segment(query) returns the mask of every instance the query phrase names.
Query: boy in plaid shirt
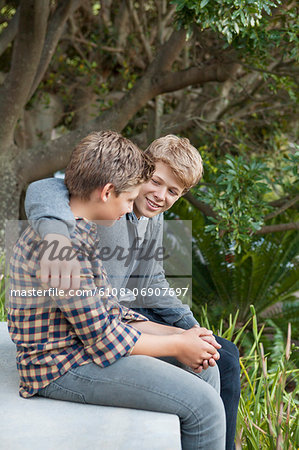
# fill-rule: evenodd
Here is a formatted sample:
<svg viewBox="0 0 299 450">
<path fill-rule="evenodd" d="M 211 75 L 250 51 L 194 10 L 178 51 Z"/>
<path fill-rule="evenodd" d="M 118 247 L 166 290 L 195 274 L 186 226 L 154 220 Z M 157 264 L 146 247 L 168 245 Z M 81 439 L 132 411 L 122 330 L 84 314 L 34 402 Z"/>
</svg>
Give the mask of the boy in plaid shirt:
<svg viewBox="0 0 299 450">
<path fill-rule="evenodd" d="M 39 395 L 58 399 L 105 405 L 127 407 L 172 413 L 180 416 L 183 448 L 223 449 L 225 440 L 225 419 L 223 405 L 219 395 L 219 375 L 215 362 L 219 357 L 217 344 L 210 331 L 199 327 L 185 331 L 179 328 L 153 323 L 140 314 L 120 305 L 111 293 L 105 272 L 97 252 L 97 229 L 94 221 L 104 220 L 108 226 L 131 210 L 142 183 L 150 178 L 153 168 L 135 145 L 115 132 L 91 133 L 76 147 L 67 168 L 65 181 L 71 195 L 70 206 L 76 218 L 76 227 L 71 237 L 73 247 L 80 262 L 81 280 L 80 289 L 73 295 L 66 291 L 56 290 L 43 286 L 40 282 L 40 253 L 44 243 L 30 226 L 16 243 L 11 263 L 10 307 L 8 313 L 8 323 L 10 334 L 17 347 L 17 363 L 20 376 L 20 395 L 24 397 Z M 204 360 L 209 360 L 210 367 L 202 372 L 201 366 Z M 191 369 L 199 375 L 190 374 Z"/>
</svg>

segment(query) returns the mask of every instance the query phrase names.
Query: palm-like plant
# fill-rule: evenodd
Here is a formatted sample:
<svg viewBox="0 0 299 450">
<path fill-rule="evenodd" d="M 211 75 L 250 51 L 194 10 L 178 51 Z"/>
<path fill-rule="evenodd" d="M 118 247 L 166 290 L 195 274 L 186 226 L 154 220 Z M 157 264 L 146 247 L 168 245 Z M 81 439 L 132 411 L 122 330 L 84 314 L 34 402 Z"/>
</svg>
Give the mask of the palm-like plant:
<svg viewBox="0 0 299 450">
<path fill-rule="evenodd" d="M 220 249 L 211 239 L 201 233 L 197 234 L 195 244 L 203 256 L 203 260 L 198 257 L 196 250 L 194 256 L 193 275 L 195 290 L 193 287 L 193 297 L 196 301 L 211 300 L 215 303 L 219 303 L 225 315 L 240 309 L 240 318 L 243 322 L 250 316 L 250 304 L 254 304 L 258 315 L 268 312 L 274 318 L 277 309 L 271 310 L 271 306 L 288 302 L 296 303 L 294 294 L 299 288 L 299 267 L 296 261 L 299 248 L 299 233 L 289 232 L 282 236 L 272 235 L 254 241 L 250 250 L 237 255 L 233 255 L 233 259 L 227 259 L 224 251 Z"/>
</svg>

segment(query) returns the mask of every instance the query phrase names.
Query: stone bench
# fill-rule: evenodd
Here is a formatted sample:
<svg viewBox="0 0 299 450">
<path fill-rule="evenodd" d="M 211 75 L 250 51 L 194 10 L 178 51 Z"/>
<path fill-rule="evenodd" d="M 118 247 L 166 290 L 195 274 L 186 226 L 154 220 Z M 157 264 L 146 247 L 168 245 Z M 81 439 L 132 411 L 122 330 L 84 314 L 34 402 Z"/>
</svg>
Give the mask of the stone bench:
<svg viewBox="0 0 299 450">
<path fill-rule="evenodd" d="M 10 339 L 5 322 L 0 322 L 0 448 L 7 450 L 72 450 L 76 449 L 125 450 L 181 450 L 180 439 L 180 430 L 178 417 L 174 415 L 130 409 L 88 405 L 59 401 L 37 397 L 26 399 L 19 397 L 18 390 L 19 382 L 15 359 L 15 346 Z"/>
</svg>

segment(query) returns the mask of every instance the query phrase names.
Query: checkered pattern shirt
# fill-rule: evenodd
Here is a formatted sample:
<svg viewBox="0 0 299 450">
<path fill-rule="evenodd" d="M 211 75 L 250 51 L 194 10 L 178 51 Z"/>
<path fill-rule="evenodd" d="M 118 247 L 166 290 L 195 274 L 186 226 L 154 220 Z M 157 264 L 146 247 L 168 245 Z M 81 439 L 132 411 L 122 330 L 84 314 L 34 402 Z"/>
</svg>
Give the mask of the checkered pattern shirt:
<svg viewBox="0 0 299 450">
<path fill-rule="evenodd" d="M 43 242 L 30 226 L 26 229 L 15 245 L 10 264 L 10 282 L 8 316 L 8 326 L 11 337 L 17 348 L 17 366 L 20 377 L 20 395 L 25 398 L 35 395 L 39 390 L 66 373 L 69 369 L 92 362 L 102 367 L 106 367 L 122 357 L 130 354 L 141 333 L 128 323 L 132 321 L 146 321 L 145 317 L 119 304 L 113 295 L 103 266 L 98 256 L 98 249 L 96 225 L 84 219 L 77 219 L 76 228 L 72 236 L 72 242 L 81 266 L 81 285 L 75 296 L 69 295 L 70 291 L 57 295 L 57 290 L 41 284 L 39 254 Z"/>
</svg>

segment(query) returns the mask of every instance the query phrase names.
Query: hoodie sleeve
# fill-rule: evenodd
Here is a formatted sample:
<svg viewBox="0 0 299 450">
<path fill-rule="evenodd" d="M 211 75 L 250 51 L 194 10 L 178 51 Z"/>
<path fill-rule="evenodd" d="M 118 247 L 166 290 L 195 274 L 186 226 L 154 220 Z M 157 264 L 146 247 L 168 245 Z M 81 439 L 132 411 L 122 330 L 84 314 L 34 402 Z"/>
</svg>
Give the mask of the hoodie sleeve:
<svg viewBox="0 0 299 450">
<path fill-rule="evenodd" d="M 75 227 L 76 223 L 69 205 L 69 193 L 65 185 L 63 180 L 56 178 L 47 178 L 49 179 L 40 180 L 30 184 L 27 190 L 25 202 L 25 208 L 27 217 L 34 230 L 43 238 L 48 234 L 62 234 L 69 238 Z"/>
</svg>

